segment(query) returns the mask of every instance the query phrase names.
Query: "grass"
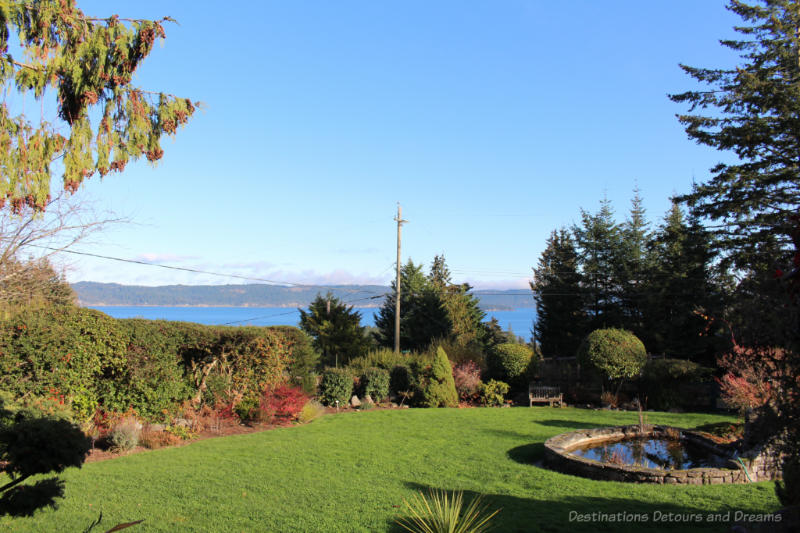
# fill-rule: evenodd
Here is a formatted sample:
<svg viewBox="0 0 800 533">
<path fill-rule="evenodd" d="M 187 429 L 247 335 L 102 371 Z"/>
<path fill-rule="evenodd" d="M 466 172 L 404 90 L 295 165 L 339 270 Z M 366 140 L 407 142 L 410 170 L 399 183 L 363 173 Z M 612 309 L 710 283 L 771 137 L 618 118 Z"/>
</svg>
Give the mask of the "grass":
<svg viewBox="0 0 800 533">
<path fill-rule="evenodd" d="M 164 531 L 400 531 L 394 520 L 403 511 L 403 500 L 430 489 L 462 490 L 467 500 L 482 493 L 489 509 L 503 508 L 493 521 L 498 531 L 639 531 L 643 524 L 569 522 L 570 513 L 649 513 L 648 530 L 686 531 L 686 523 L 652 523 L 653 513 L 766 513 L 779 508 L 772 483 L 712 486 L 656 486 L 593 481 L 549 471 L 530 464 L 542 457 L 544 440 L 556 434 L 585 427 L 638 423 L 637 413 L 539 407 L 503 409 L 432 409 L 355 412 L 326 417 L 304 426 L 200 441 L 184 447 L 155 450 L 92 464 L 65 472 L 66 496 L 57 510 L 46 509 L 29 518 L 0 519 L 1 531 L 83 531 L 102 511 L 104 530 L 118 523 L 145 519 L 129 532 Z M 732 421 L 730 417 L 707 414 L 649 413 L 649 422 L 692 428 L 704 424 Z M 701 525 L 711 531 L 727 531 L 731 523 Z"/>
</svg>

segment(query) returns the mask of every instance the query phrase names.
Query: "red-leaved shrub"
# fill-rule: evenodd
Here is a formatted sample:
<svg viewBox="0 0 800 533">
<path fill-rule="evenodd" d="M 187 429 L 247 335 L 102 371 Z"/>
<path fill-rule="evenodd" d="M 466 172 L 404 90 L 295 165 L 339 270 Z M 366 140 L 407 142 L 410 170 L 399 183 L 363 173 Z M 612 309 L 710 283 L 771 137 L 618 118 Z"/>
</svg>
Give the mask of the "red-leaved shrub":
<svg viewBox="0 0 800 533">
<path fill-rule="evenodd" d="M 476 402 L 480 395 L 482 382 L 480 376 L 480 369 L 476 363 L 470 359 L 457 365 L 453 369 L 453 376 L 457 392 L 462 402 Z"/>
<path fill-rule="evenodd" d="M 286 385 L 279 385 L 281 386 L 266 389 L 260 399 L 260 408 L 266 419 L 277 423 L 293 421 L 297 419 L 304 405 L 308 402 L 309 398 L 300 387 L 293 387 Z"/>
<path fill-rule="evenodd" d="M 777 385 L 783 376 L 784 351 L 779 348 L 754 348 L 744 347 L 734 343 L 732 350 L 718 359 L 719 366 L 727 371 L 721 378 L 717 378 L 723 398 L 728 404 L 743 411 L 763 406 L 775 398 L 777 391 Z"/>
</svg>

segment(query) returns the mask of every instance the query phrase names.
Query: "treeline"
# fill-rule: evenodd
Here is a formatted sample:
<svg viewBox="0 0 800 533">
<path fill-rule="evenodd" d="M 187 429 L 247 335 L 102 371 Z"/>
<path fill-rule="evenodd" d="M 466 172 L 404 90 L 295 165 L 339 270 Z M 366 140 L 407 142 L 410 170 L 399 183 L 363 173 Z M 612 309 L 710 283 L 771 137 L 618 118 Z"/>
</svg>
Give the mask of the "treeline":
<svg viewBox="0 0 800 533">
<path fill-rule="evenodd" d="M 384 295 L 390 292 L 391 287 L 379 285 L 342 285 L 287 287 L 262 284 L 213 285 L 171 285 L 154 287 L 125 285 L 113 283 L 77 282 L 72 286 L 81 304 L 87 306 L 117 305 L 180 306 L 285 307 L 303 307 L 309 305 L 320 291 L 327 292 L 342 300 L 354 301 L 358 307 L 378 306 L 382 303 Z M 512 309 L 534 306 L 530 294 L 520 290 L 482 291 L 473 291 L 484 309 Z"/>
<path fill-rule="evenodd" d="M 727 341 L 720 333 L 721 322 L 712 318 L 723 316 L 730 301 L 732 279 L 717 260 L 713 238 L 696 217 L 687 214 L 675 203 L 655 229 L 647 220 L 640 195 L 635 191 L 630 211 L 624 221 L 618 223 L 610 201 L 603 200 L 598 211 L 593 213 L 582 210 L 580 223 L 552 232 L 538 263 L 531 286 L 536 303 L 537 317 L 534 328 L 535 341 L 545 356 L 573 356 L 588 333 L 597 329 L 614 327 L 630 330 L 644 342 L 648 352 L 714 365 L 715 355 Z"/>
</svg>

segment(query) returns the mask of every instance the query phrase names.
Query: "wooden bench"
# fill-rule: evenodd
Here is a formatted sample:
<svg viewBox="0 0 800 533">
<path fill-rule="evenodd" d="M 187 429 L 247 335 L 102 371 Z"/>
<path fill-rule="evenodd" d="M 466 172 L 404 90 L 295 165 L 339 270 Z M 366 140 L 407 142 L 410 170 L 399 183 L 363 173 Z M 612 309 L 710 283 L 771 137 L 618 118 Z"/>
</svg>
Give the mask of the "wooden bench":
<svg viewBox="0 0 800 533">
<path fill-rule="evenodd" d="M 532 407 L 535 402 L 547 402 L 551 407 L 557 404 L 559 407 L 563 407 L 563 395 L 558 387 L 535 385 L 531 384 L 529 387 L 529 396 L 530 406 Z"/>
</svg>

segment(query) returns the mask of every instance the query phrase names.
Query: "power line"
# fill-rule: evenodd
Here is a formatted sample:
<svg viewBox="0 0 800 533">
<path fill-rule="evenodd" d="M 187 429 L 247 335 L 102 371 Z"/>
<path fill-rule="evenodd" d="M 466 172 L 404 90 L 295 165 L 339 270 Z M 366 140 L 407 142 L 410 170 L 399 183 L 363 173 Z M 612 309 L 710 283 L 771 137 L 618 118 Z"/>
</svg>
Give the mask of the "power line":
<svg viewBox="0 0 800 533">
<path fill-rule="evenodd" d="M 277 285 L 288 285 L 296 287 L 313 288 L 329 287 L 324 285 L 319 285 L 305 284 L 296 282 L 282 281 L 233 274 L 229 274 L 202 270 L 193 268 L 151 263 L 139 260 L 115 257 L 98 254 L 31 244 L 26 246 L 54 251 L 121 262 L 161 268 L 222 277 L 241 279 L 251 281 L 257 281 Z M 368 292 L 363 289 L 338 289 L 344 292 Z"/>
</svg>

